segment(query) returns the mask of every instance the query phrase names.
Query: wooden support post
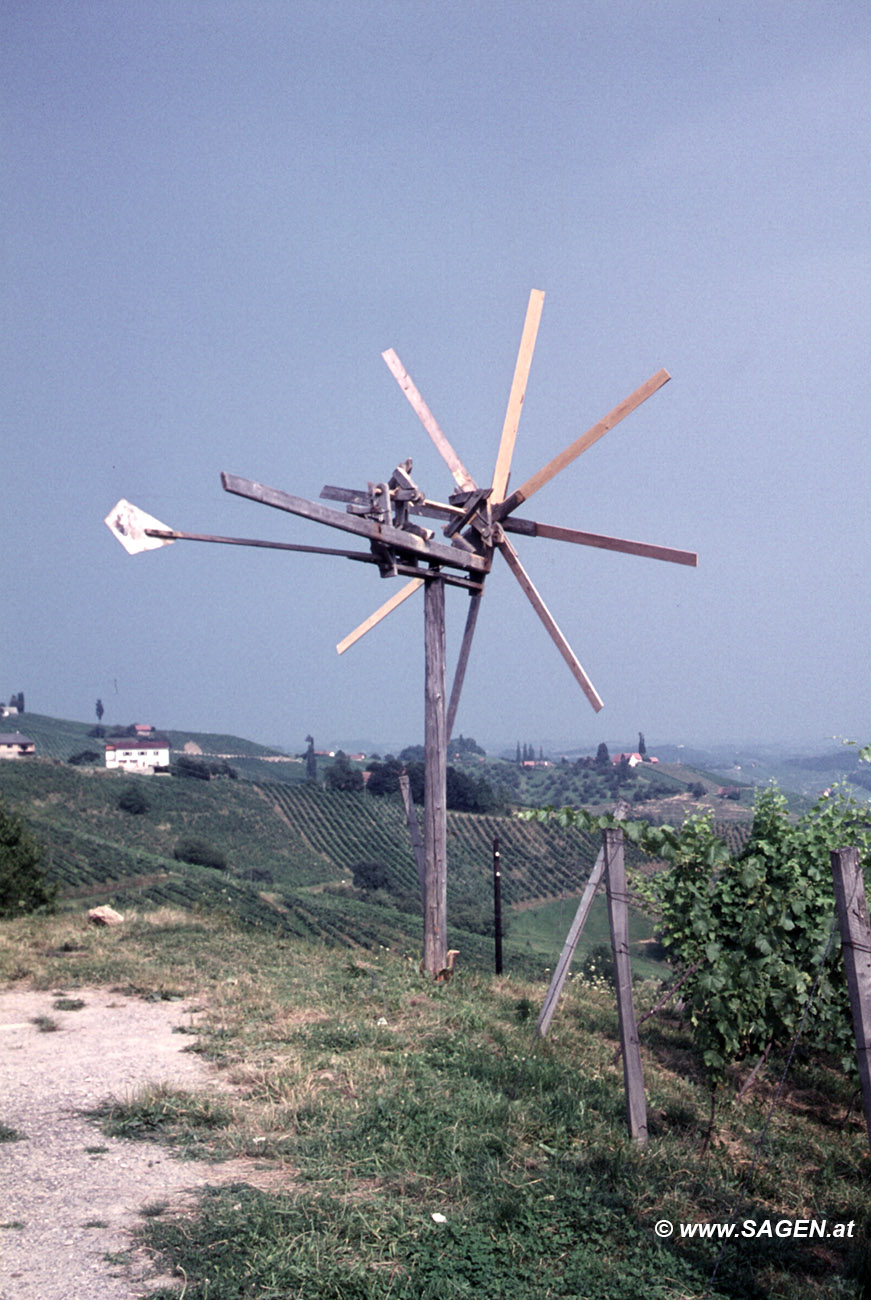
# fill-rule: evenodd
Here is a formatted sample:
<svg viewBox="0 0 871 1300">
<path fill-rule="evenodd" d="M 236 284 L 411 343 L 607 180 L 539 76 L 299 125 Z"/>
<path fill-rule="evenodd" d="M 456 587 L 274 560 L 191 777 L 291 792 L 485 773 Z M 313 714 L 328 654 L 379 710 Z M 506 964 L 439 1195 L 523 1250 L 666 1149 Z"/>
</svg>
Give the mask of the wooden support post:
<svg viewBox="0 0 871 1300">
<path fill-rule="evenodd" d="M 605 852 L 603 847 L 598 854 L 552 977 L 548 991 L 537 1022 L 536 1033 L 543 1038 L 547 1033 L 559 1000 L 577 946 L 605 870 Z M 615 807 L 614 815 L 617 820 L 625 819 L 630 806 L 621 800 Z"/>
<path fill-rule="evenodd" d="M 614 962 L 628 1124 L 631 1137 L 642 1146 L 646 1146 L 648 1138 L 646 1107 L 639 1039 L 634 1011 L 628 941 L 628 916 L 623 836 L 621 828 L 611 828 L 603 831 L 607 896 Z"/>
<path fill-rule="evenodd" d="M 501 858 L 498 837 L 494 837 L 493 845 L 494 914 L 495 966 L 495 974 L 502 975 L 503 967 L 502 934 L 501 870 Z"/>
<path fill-rule="evenodd" d="M 446 917 L 446 737 L 445 604 L 444 582 L 439 576 L 427 580 L 425 590 L 425 805 L 424 838 L 425 878 L 423 970 L 434 977 L 447 967 Z"/>
<path fill-rule="evenodd" d="M 423 841 L 421 835 L 419 822 L 410 789 L 410 782 L 407 772 L 403 770 L 400 774 L 398 779 L 405 810 L 407 823 L 419 879 L 422 901 L 424 908 L 426 903 L 425 882 L 425 857 Z"/>
<path fill-rule="evenodd" d="M 838 918 L 840 927 L 854 1028 L 866 1126 L 871 1147 L 871 931 L 864 882 L 857 848 L 843 848 L 830 854 Z"/>
</svg>

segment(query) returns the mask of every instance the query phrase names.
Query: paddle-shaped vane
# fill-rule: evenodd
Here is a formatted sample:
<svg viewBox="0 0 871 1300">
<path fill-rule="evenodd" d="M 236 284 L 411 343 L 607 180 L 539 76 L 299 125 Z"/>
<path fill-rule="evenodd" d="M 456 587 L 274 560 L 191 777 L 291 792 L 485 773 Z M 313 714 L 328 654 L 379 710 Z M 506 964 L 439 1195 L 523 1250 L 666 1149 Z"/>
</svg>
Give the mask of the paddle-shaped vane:
<svg viewBox="0 0 871 1300">
<path fill-rule="evenodd" d="M 463 463 L 393 350 L 382 356 L 449 469 L 456 487 L 446 502 L 429 499 L 411 477 L 411 459 L 396 467 L 387 480 L 368 483 L 364 490 L 325 486 L 320 498 L 345 504 L 344 512 L 225 472 L 221 481 L 227 491 L 355 535 L 370 545 L 366 551 L 177 532 L 122 500 L 105 521 L 130 554 L 181 539 L 333 555 L 377 565 L 382 576 L 407 576 L 410 580 L 336 647 L 341 654 L 421 587 L 425 586 L 426 734 L 424 860 L 424 970 L 436 976 L 447 967 L 446 912 L 446 751 L 456 714 L 484 586 L 496 552 L 500 552 L 593 708 L 601 709 L 601 699 L 530 578 L 507 534 L 548 538 L 691 566 L 698 562 L 695 553 L 546 524 L 514 515 L 517 509 L 670 379 L 662 369 L 509 495 L 508 487 L 511 464 L 544 298 L 542 291 L 531 292 L 491 484 L 480 488 Z M 444 585 L 465 587 L 471 598 L 449 705 L 445 709 Z M 442 532 L 420 523 L 416 519 L 435 520 Z"/>
</svg>

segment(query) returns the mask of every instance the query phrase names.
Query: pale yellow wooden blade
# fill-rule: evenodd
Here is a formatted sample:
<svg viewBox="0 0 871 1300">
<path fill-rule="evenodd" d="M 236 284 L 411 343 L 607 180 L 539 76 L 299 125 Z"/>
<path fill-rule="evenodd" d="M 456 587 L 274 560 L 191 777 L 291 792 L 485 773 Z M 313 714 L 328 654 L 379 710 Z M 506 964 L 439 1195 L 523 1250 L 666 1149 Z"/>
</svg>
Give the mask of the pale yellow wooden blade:
<svg viewBox="0 0 871 1300">
<path fill-rule="evenodd" d="M 412 579 L 353 631 L 336 645 L 337 653 L 342 654 L 415 592 L 420 587 L 424 584 L 424 579 Z"/>
<path fill-rule="evenodd" d="M 526 595 L 567 664 L 595 711 L 600 711 L 604 704 L 584 670 L 523 567 L 515 550 L 509 540 L 505 539 L 499 543 L 499 548 Z"/>
<path fill-rule="evenodd" d="M 639 406 L 671 378 L 663 368 L 643 384 L 600 421 L 553 459 L 511 494 L 504 503 L 502 513 L 508 514 L 530 497 Z"/>
<path fill-rule="evenodd" d="M 490 500 L 495 504 L 505 499 L 513 452 L 520 418 L 545 295 L 543 291 L 532 290 L 530 296 L 497 457 Z"/>
<path fill-rule="evenodd" d="M 459 488 L 463 491 L 473 491 L 477 485 L 455 451 L 393 349 L 382 352 L 382 357 L 450 470 Z"/>
</svg>

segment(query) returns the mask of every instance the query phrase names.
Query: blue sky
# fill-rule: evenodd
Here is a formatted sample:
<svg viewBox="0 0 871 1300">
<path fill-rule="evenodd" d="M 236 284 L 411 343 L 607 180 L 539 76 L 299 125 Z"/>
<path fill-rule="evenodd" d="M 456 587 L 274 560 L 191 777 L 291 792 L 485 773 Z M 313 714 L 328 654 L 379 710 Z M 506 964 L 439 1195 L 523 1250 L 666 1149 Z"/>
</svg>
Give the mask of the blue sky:
<svg viewBox="0 0 871 1300">
<path fill-rule="evenodd" d="M 178 529 L 342 546 L 340 534 L 222 493 L 222 469 L 315 499 L 325 482 L 363 487 L 408 457 L 429 496 L 445 498 L 453 483 L 378 354 L 393 346 L 473 475 L 489 481 L 530 288 L 547 294 L 514 460 L 516 486 L 663 365 L 673 380 L 542 491 L 524 513 L 544 521 L 699 551 L 697 571 L 538 539 L 519 539 L 520 556 L 606 703 L 595 716 L 502 561 L 489 579 L 457 728 L 490 744 L 590 745 L 739 739 L 818 742 L 838 733 L 871 739 L 869 546 L 871 14 L 863 3 L 565 3 L 217 2 L 8 0 L 2 11 L 4 333 L 1 414 L 5 432 L 3 537 L 5 610 L 0 696 L 23 690 L 33 710 L 87 720 L 99 695 L 111 721 L 233 732 L 296 748 L 309 731 L 326 745 L 366 737 L 381 745 L 409 743 L 423 733 L 423 605 L 415 598 L 340 659 L 334 644 L 394 590 L 372 569 L 334 559 L 185 544 L 129 558 L 101 522 L 122 495 Z M 456 653 L 467 597 L 448 592 L 449 656 Z"/>
</svg>

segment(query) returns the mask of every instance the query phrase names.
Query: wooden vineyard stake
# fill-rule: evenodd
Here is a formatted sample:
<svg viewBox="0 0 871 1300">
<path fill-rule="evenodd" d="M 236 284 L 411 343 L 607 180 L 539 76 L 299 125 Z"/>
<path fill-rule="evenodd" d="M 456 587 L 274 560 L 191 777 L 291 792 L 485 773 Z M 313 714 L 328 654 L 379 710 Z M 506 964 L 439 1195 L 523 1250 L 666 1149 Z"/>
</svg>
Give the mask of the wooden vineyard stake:
<svg viewBox="0 0 871 1300">
<path fill-rule="evenodd" d="M 669 374 L 662 369 L 507 497 L 512 460 L 544 299 L 543 291 L 531 291 L 493 473 L 489 485 L 478 486 L 392 348 L 381 355 L 450 472 L 455 489 L 446 502 L 428 498 L 411 477 L 412 460 L 397 465 L 389 477 L 370 481 L 365 489 L 325 485 L 320 498 L 344 504 L 344 511 L 226 472 L 221 475 L 224 490 L 303 519 L 343 531 L 368 546 L 368 550 L 351 550 L 181 532 L 170 528 L 126 501 L 120 501 L 104 521 L 130 554 L 186 540 L 329 554 L 376 566 L 383 578 L 405 577 L 407 583 L 336 646 L 340 654 L 351 647 L 423 585 L 425 593 L 426 802 L 423 840 L 424 876 L 424 970 L 438 979 L 446 968 L 446 750 L 457 711 L 485 581 L 499 552 L 595 710 L 603 703 L 506 536 L 508 532 L 688 565 L 698 563 L 694 553 L 511 517 L 518 506 L 555 477 L 666 382 Z M 448 710 L 445 703 L 445 586 L 461 587 L 472 596 Z"/>
<path fill-rule="evenodd" d="M 594 898 L 605 872 L 605 850 L 603 845 L 598 854 L 562 950 L 537 1022 L 536 1031 L 542 1038 L 547 1034 L 579 941 L 591 909 Z M 630 805 L 621 801 L 615 806 L 614 815 L 616 819 L 624 820 Z"/>
<path fill-rule="evenodd" d="M 621 828 L 609 828 L 604 831 L 605 872 L 612 948 L 613 953 L 628 1125 L 631 1137 L 641 1146 L 647 1146 L 648 1131 L 640 1046 L 634 1010 L 628 940 L 628 913 L 623 834 Z"/>
<path fill-rule="evenodd" d="M 858 849 L 844 848 L 830 854 L 838 919 L 840 928 L 854 1029 L 865 1120 L 869 1143 L 871 1148 L 871 928 Z"/>
</svg>

